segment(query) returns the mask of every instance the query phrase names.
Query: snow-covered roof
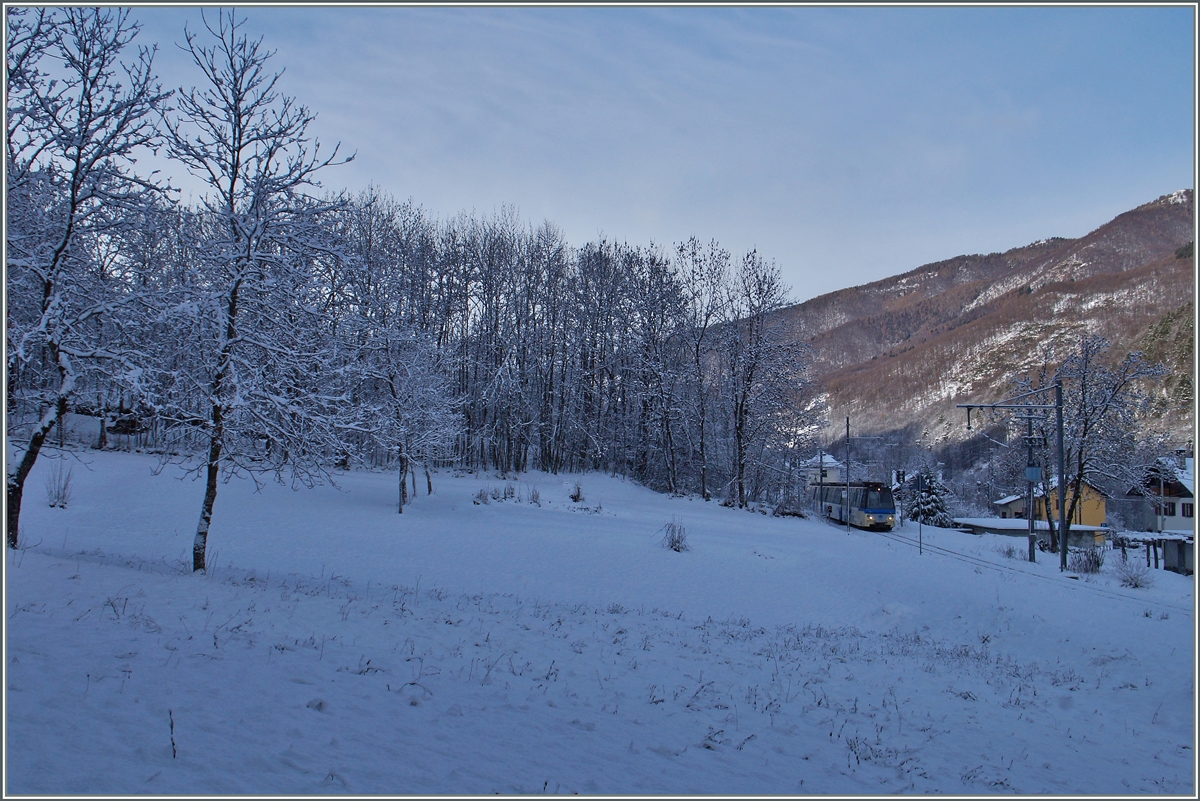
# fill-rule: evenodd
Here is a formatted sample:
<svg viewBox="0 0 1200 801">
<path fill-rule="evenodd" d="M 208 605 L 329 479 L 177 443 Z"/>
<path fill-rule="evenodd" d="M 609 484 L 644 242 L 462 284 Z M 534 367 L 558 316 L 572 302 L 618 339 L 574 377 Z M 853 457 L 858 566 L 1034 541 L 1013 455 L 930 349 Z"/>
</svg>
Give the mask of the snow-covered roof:
<svg viewBox="0 0 1200 801">
<path fill-rule="evenodd" d="M 1161 457 L 1156 461 L 1164 468 L 1157 474 L 1165 478 L 1173 475 L 1175 480 L 1186 489 L 1188 494 L 1194 496 L 1195 492 L 1194 483 L 1194 458 L 1186 457 L 1181 467 L 1175 459 L 1168 457 Z M 1156 479 L 1150 479 L 1145 486 L 1153 490 L 1157 483 Z M 1142 494 L 1136 489 L 1130 493 Z"/>
<path fill-rule="evenodd" d="M 824 454 L 810 458 L 801 464 L 802 467 L 811 467 L 815 468 L 819 466 L 827 467 L 841 467 L 841 463 L 828 454 Z"/>
<path fill-rule="evenodd" d="M 1022 499 L 1023 495 L 1010 495 L 993 502 L 996 505 L 1005 505 L 1018 500 Z"/>
</svg>

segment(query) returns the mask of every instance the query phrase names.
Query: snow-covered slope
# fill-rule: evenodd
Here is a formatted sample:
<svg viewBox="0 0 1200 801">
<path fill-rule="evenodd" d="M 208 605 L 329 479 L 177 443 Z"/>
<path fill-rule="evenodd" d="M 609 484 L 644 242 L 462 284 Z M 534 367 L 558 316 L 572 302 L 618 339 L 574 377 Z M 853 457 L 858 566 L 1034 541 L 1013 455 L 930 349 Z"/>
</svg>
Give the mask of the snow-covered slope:
<svg viewBox="0 0 1200 801">
<path fill-rule="evenodd" d="M 608 476 L 435 476 L 435 491 L 395 514 L 395 476 L 357 472 L 312 491 L 235 481 L 221 488 L 210 537 L 210 575 L 186 572 L 202 486 L 142 455 L 84 452 L 75 466 L 68 509 L 49 509 L 38 495 L 43 475 L 32 475 L 21 528 L 28 547 L 6 559 L 7 793 L 673 793 L 1194 793 L 1193 579 L 1159 571 L 1150 589 L 1123 589 L 1111 574 L 1074 579 L 1059 574 L 1051 557 L 1032 565 L 1004 556 L 1013 540 L 925 528 L 923 555 L 902 539 L 794 519 L 779 519 L 661 495 Z M 685 526 L 691 550 L 679 554 L 661 547 L 659 529 L 672 520 Z M 478 491 L 508 487 L 514 498 L 476 505 Z M 568 499 L 577 478 L 585 498 Z"/>
</svg>

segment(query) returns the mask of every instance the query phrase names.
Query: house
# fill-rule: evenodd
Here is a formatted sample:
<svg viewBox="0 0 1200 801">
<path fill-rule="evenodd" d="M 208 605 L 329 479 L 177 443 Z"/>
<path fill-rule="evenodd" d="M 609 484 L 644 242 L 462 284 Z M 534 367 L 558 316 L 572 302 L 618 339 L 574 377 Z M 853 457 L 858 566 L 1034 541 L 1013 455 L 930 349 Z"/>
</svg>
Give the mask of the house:
<svg viewBox="0 0 1200 801">
<path fill-rule="evenodd" d="M 997 507 L 1000 519 L 1025 519 L 1026 497 L 1023 495 L 1010 495 L 993 502 L 993 505 Z"/>
<path fill-rule="evenodd" d="M 804 472 L 806 488 L 822 483 L 827 484 L 836 484 L 844 482 L 841 463 L 837 461 L 827 453 L 821 452 L 820 454 L 804 462 L 800 466 Z"/>
<path fill-rule="evenodd" d="M 1143 499 L 1142 503 L 1136 504 L 1130 514 L 1129 527 L 1144 531 L 1165 531 L 1194 533 L 1194 457 L 1182 457 L 1177 460 L 1160 459 L 1142 486 L 1131 488 L 1127 494 L 1130 499 Z"/>
<path fill-rule="evenodd" d="M 1084 479 L 1080 499 L 1074 515 L 1070 521 L 1072 525 L 1082 525 L 1092 527 L 1105 527 L 1107 517 L 1106 496 L 1103 491 Z M 1034 492 L 1034 519 L 1045 520 L 1045 494 L 1042 486 L 1036 486 Z M 1052 477 L 1050 483 L 1050 492 L 1049 496 L 1051 516 L 1056 520 L 1058 516 L 1058 477 Z M 1072 483 L 1066 495 L 1066 506 L 1069 511 L 1075 485 Z"/>
<path fill-rule="evenodd" d="M 1071 521 L 1072 525 L 1083 525 L 1093 527 L 1104 527 L 1107 518 L 1106 497 L 1103 492 L 1085 480 L 1079 504 Z M 997 507 L 999 519 L 1026 519 L 1026 494 L 1013 494 L 992 502 Z M 1045 510 L 1044 493 L 1041 485 L 1034 488 L 1034 507 L 1035 519 L 1045 520 Z M 1058 519 L 1057 478 L 1051 478 L 1051 517 Z M 1069 509 L 1072 493 L 1068 491 L 1066 500 Z"/>
</svg>

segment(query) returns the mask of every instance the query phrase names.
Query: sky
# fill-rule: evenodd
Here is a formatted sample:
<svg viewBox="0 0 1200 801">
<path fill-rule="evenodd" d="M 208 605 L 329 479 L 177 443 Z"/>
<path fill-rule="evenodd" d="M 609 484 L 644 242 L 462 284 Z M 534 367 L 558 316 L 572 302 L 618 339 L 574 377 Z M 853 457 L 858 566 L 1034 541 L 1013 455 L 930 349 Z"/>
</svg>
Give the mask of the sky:
<svg viewBox="0 0 1200 801">
<path fill-rule="evenodd" d="M 1079 237 L 1124 211 L 1195 183 L 1195 10 L 1191 7 L 425 7 L 240 7 L 248 33 L 276 52 L 269 65 L 284 72 L 279 87 L 318 114 L 311 131 L 327 149 L 336 143 L 355 160 L 324 172 L 323 187 L 357 193 L 370 185 L 446 219 L 462 212 L 491 215 L 510 205 L 530 224 L 552 221 L 576 247 L 599 237 L 667 248 L 690 237 L 718 241 L 738 258 L 751 247 L 778 264 L 797 301 L 897 274 L 955 255 L 1001 251 L 1052 236 Z M 202 31 L 200 6 L 136 7 L 143 44 L 157 43 L 156 69 L 165 87 L 193 87 L 200 75 L 179 47 L 185 24 Z M 187 195 L 193 185 L 176 165 L 163 169 Z"/>
</svg>

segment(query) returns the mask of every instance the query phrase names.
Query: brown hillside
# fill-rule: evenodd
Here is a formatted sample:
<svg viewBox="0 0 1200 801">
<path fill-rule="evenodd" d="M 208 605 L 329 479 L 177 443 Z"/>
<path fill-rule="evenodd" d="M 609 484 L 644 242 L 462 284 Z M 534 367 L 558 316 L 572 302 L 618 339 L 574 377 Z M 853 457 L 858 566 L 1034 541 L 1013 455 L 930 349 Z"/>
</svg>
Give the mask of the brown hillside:
<svg viewBox="0 0 1200 801">
<path fill-rule="evenodd" d="M 1068 347 L 1085 330 L 1110 338 L 1116 358 L 1136 348 L 1151 351 L 1156 342 L 1173 357 L 1168 369 L 1191 373 L 1192 352 L 1178 344 L 1194 330 L 1184 325 L 1181 307 L 1193 301 L 1194 259 L 1174 257 L 1177 249 L 1193 238 L 1193 196 L 1189 190 L 1169 195 L 1125 213 L 1080 239 L 1053 239 L 997 254 L 962 256 L 921 267 L 902 275 L 826 295 L 780 312 L 778 321 L 792 336 L 810 341 L 815 349 L 816 373 L 826 388 L 835 424 L 850 414 L 860 434 L 905 428 L 934 431 L 953 440 L 963 435 L 954 404 L 1000 398 L 1009 387 L 1012 376 L 1039 363 L 1044 346 Z M 1189 427 L 1191 382 L 1172 379 L 1172 400 L 1162 406 L 1173 425 Z M 1189 326 L 1193 306 L 1185 312 Z"/>
</svg>

